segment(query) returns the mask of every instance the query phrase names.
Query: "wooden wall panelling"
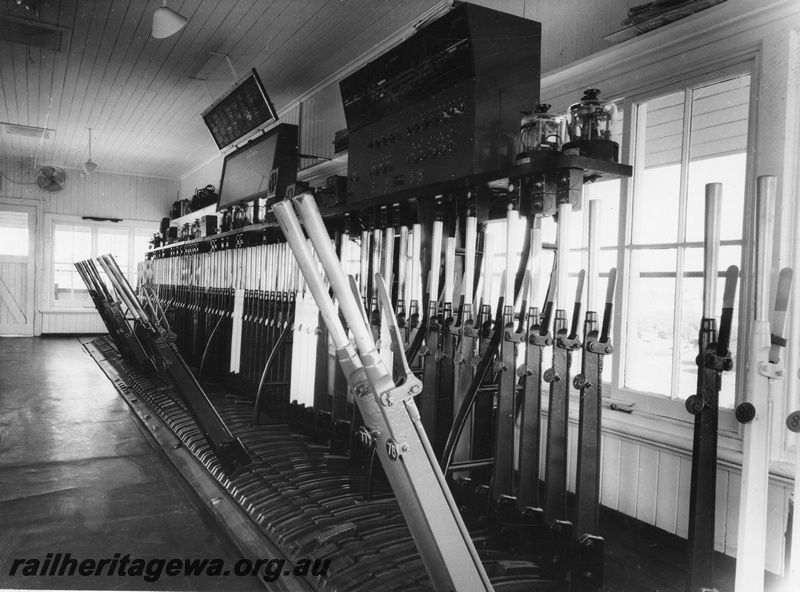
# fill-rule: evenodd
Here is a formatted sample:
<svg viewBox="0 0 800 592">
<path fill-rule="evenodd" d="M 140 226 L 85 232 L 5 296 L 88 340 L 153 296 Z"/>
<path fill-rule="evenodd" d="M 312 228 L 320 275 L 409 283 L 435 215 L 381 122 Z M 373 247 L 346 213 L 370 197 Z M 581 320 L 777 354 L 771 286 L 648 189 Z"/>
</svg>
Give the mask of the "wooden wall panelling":
<svg viewBox="0 0 800 592">
<path fill-rule="evenodd" d="M 341 70 L 349 64 L 348 56 L 355 54 L 363 55 L 363 48 L 371 48 L 385 40 L 393 30 L 399 30 L 412 24 L 408 17 L 408 13 L 400 9 L 403 5 L 398 3 L 394 6 L 390 3 L 390 10 L 386 12 L 375 10 L 365 14 L 359 20 L 360 27 L 356 29 L 357 33 L 349 30 L 343 35 L 344 43 L 341 47 L 340 57 L 332 64 L 332 71 Z M 409 12 L 421 13 L 430 2 L 424 3 L 415 3 Z"/>
<path fill-rule="evenodd" d="M 322 26 L 316 29 L 315 34 L 307 36 L 308 43 L 304 45 L 298 55 L 290 55 L 279 64 L 275 64 L 275 69 L 281 71 L 288 70 L 287 83 L 294 87 L 301 84 L 303 80 L 308 78 L 317 79 L 329 75 L 334 69 L 323 66 L 320 61 L 314 59 L 314 55 L 331 55 L 342 50 L 343 40 L 349 39 L 348 32 L 362 20 L 370 11 L 364 10 L 365 0 L 355 0 L 341 5 L 336 14 L 337 18 L 327 22 Z"/>
<path fill-rule="evenodd" d="M 334 154 L 333 143 L 335 132 L 346 127 L 343 105 L 338 83 L 326 87 L 301 104 L 300 129 L 300 153 L 327 158 L 333 158 Z M 300 159 L 300 169 L 323 162 L 315 159 Z"/>
<path fill-rule="evenodd" d="M 205 63 L 195 75 L 196 63 L 186 73 L 207 80 L 208 93 L 202 84 L 196 81 L 186 80 L 184 85 L 187 91 L 183 99 L 162 108 L 172 114 L 165 128 L 171 133 L 171 140 L 185 146 L 186 153 L 176 156 L 178 160 L 184 160 L 188 155 L 196 161 L 208 156 L 210 150 L 216 149 L 214 144 L 200 119 L 200 113 L 214 101 L 222 96 L 236 82 L 224 56 L 213 56 L 208 53 L 212 50 L 229 55 L 238 76 L 243 77 L 261 52 L 265 51 L 265 32 L 286 4 L 286 0 L 269 4 L 265 12 L 262 4 L 259 10 L 244 19 L 246 30 L 230 35 L 227 39 L 233 38 L 237 41 L 219 47 L 220 39 L 213 45 L 200 50 Z M 164 162 L 162 174 L 166 174 L 167 170 L 174 169 L 174 163 Z M 195 117 L 200 124 L 198 127 L 187 126 Z M 273 99 L 269 84 L 265 81 L 267 92 Z M 294 7 L 305 6 L 306 3 L 293 3 Z M 183 130 L 179 134 L 173 130 Z M 220 6 L 229 6 L 223 2 Z M 209 92 L 214 93 L 211 98 Z"/>
<path fill-rule="evenodd" d="M 673 533 L 677 531 L 678 499 L 680 488 L 679 474 L 680 470 L 680 457 L 667 451 L 659 450 L 658 457 L 657 488 L 656 510 L 654 524 L 665 531 Z"/>
<path fill-rule="evenodd" d="M 140 104 L 134 116 L 139 123 L 122 141 L 132 143 L 139 151 L 151 156 L 144 161 L 147 167 L 157 171 L 163 165 L 161 149 L 166 141 L 175 141 L 182 133 L 182 125 L 199 115 L 211 101 L 202 83 L 189 79 L 189 75 L 200 68 L 211 56 L 210 51 L 219 51 L 220 40 L 232 31 L 252 3 L 202 3 L 186 26 L 194 30 L 182 32 L 164 61 L 160 65 L 149 84 L 158 94 L 146 95 L 151 100 L 146 104 Z M 214 30 L 210 36 L 202 37 L 197 34 L 202 29 Z M 231 85 L 234 81 L 233 74 L 226 79 Z M 193 146 L 187 144 L 187 149 L 192 150 Z"/>
<path fill-rule="evenodd" d="M 137 25 L 128 43 L 119 45 L 124 57 L 114 73 L 110 90 L 99 114 L 94 115 L 99 148 L 105 153 L 114 154 L 113 150 L 119 140 L 124 145 L 131 145 L 127 136 L 123 139 L 123 129 L 120 125 L 127 107 L 140 96 L 134 96 L 134 92 L 145 70 L 156 53 L 158 46 L 148 42 L 151 25 L 143 18 Z M 118 165 L 118 157 L 114 156 L 109 159 L 109 166 Z M 122 32 L 123 38 L 128 33 Z M 116 64 L 117 56 L 113 56 Z"/>
<path fill-rule="evenodd" d="M 57 163 L 64 162 L 67 153 L 76 143 L 75 139 L 66 132 L 70 118 L 75 116 L 79 111 L 86 94 L 87 89 L 85 81 L 93 60 L 87 59 L 87 64 L 81 69 L 81 65 L 84 60 L 84 55 L 89 56 L 87 48 L 91 48 L 89 37 L 92 30 L 103 30 L 96 21 L 92 29 L 92 14 L 94 10 L 94 6 L 88 2 L 76 8 L 73 19 L 59 24 L 71 29 L 71 38 L 66 70 L 62 81 L 63 89 L 58 98 L 59 111 L 56 121 L 58 135 L 60 139 L 51 156 L 52 162 Z M 99 12 L 104 12 L 103 8 L 99 7 Z"/>
<path fill-rule="evenodd" d="M 42 334 L 82 334 L 105 333 L 107 330 L 100 317 L 96 312 L 88 312 L 84 313 L 43 313 Z"/>
<path fill-rule="evenodd" d="M 619 510 L 620 506 L 619 502 L 620 494 L 619 490 L 621 486 L 619 478 L 620 464 L 621 442 L 618 438 L 604 434 L 602 438 L 602 460 L 604 468 L 603 477 L 601 484 L 601 504 L 613 510 Z"/>
<path fill-rule="evenodd" d="M 14 44 L 10 53 L 12 58 L 15 86 L 14 91 L 17 98 L 16 106 L 17 116 L 24 119 L 28 118 L 28 103 L 26 78 L 28 69 L 28 59 L 27 48 Z M 19 145 L 27 143 L 20 138 L 18 141 Z"/>
<path fill-rule="evenodd" d="M 18 258 L 8 258 L 8 260 L 0 261 L 0 281 L 2 282 L 0 298 L 0 324 L 19 325 L 25 325 L 27 321 L 27 300 L 29 288 L 27 278 L 27 265 Z"/>
<path fill-rule="evenodd" d="M 293 90 L 295 94 L 289 93 L 276 93 L 276 100 L 282 103 L 294 100 L 301 94 L 308 90 L 307 81 L 324 79 L 332 73 L 353 62 L 355 53 L 349 50 L 348 44 L 352 39 L 354 29 L 360 31 L 365 22 L 378 26 L 379 30 L 371 33 L 377 37 L 373 40 L 364 42 L 360 48 L 371 48 L 380 43 L 390 36 L 394 24 L 388 14 L 393 8 L 406 14 L 418 12 L 410 1 L 368 3 L 363 0 L 357 0 L 343 10 L 335 12 L 338 18 L 332 19 L 322 28 L 312 35 L 305 35 L 297 47 L 295 52 L 269 56 L 259 67 L 269 70 L 281 87 Z M 350 58 L 342 64 L 337 58 L 345 51 Z M 324 63 L 315 57 L 320 55 L 328 56 L 332 63 Z M 370 20 L 377 14 L 384 15 L 385 19 Z"/>
<path fill-rule="evenodd" d="M 15 81 L 13 76 L 0 76 L 0 111 L 4 112 L 11 122 L 18 121 L 17 108 L 17 95 L 15 91 Z M 12 154 L 18 154 L 20 149 L 18 143 L 17 136 L 13 136 L 6 134 L 0 134 L 0 144 L 7 153 Z M 12 52 L 4 51 L 0 51 L 0 72 L 13 72 L 13 57 Z M 3 179 L 2 184 L 4 188 L 7 184 L 7 180 Z"/>
<path fill-rule="evenodd" d="M 657 504 L 659 489 L 659 451 L 652 447 L 641 445 L 639 449 L 638 484 L 636 495 L 636 518 L 651 525 L 656 523 Z"/>
<path fill-rule="evenodd" d="M 729 475 L 726 500 L 725 517 L 725 553 L 735 557 L 737 548 L 738 536 L 738 518 L 741 490 L 741 473 L 737 471 Z"/>
<path fill-rule="evenodd" d="M 622 440 L 620 447 L 619 493 L 618 510 L 630 516 L 636 516 L 637 493 L 639 481 L 639 445 L 633 442 Z"/>
<path fill-rule="evenodd" d="M 686 458 L 681 456 L 679 460 L 679 471 L 677 477 L 679 486 L 677 496 L 678 501 L 675 533 L 684 538 L 688 537 L 689 504 L 690 498 L 691 470 L 691 458 Z"/>
<path fill-rule="evenodd" d="M 781 573 L 784 554 L 784 535 L 786 528 L 786 522 L 789 498 L 789 489 L 784 486 L 777 486 L 773 481 L 770 485 L 768 492 L 767 523 L 766 537 L 767 535 L 766 563 L 767 569 L 775 573 Z M 794 516 L 799 520 L 800 516 L 795 512 Z"/>
<path fill-rule="evenodd" d="M 164 55 L 169 53 L 169 44 L 187 43 L 189 40 L 180 41 L 184 36 L 154 44 L 150 38 L 150 24 L 144 17 L 137 28 L 132 44 L 128 49 L 129 54 L 136 56 L 134 60 L 124 62 L 129 65 L 120 69 L 115 78 L 115 83 L 120 85 L 125 89 L 117 101 L 102 110 L 98 125 L 98 133 L 104 137 L 106 142 L 105 151 L 115 154 L 110 166 L 119 166 L 127 150 L 136 151 L 143 137 L 131 137 L 131 128 L 135 132 L 141 117 L 141 106 L 149 106 L 154 90 L 148 98 L 147 92 Z M 190 19 L 189 29 L 193 26 Z"/>
<path fill-rule="evenodd" d="M 147 39 L 146 28 L 148 24 L 145 19 L 140 20 L 131 14 L 129 3 L 121 4 L 117 2 L 111 6 L 110 14 L 115 16 L 106 23 L 100 47 L 104 54 L 104 68 L 99 78 L 94 78 L 96 86 L 96 94 L 84 118 L 93 129 L 93 159 L 101 166 L 111 167 L 112 162 L 104 156 L 114 137 L 107 127 L 110 107 L 116 104 L 123 92 L 126 69 L 125 57 L 137 55 Z M 88 142 L 85 150 L 88 158 Z M 112 22 L 115 26 L 109 26 Z"/>
<path fill-rule="evenodd" d="M 74 32 L 70 32 L 63 41 L 62 51 L 41 51 L 40 79 L 38 103 L 38 126 L 56 130 L 56 138 L 61 139 L 65 130 L 59 130 L 59 108 L 64 89 L 68 62 L 70 54 Z M 53 23 L 61 27 L 72 29 L 77 3 L 71 2 L 61 4 L 48 2 L 41 5 L 42 22 Z M 56 139 L 40 143 L 35 153 L 36 160 L 41 163 L 48 163 L 55 162 Z M 22 151 L 14 154 L 23 155 Z"/>
<path fill-rule="evenodd" d="M 99 132 L 90 117 L 93 104 L 104 96 L 100 84 L 102 78 L 123 24 L 125 9 L 112 2 L 98 1 L 92 8 L 91 14 L 85 16 L 84 20 L 89 21 L 89 33 L 86 38 L 83 50 L 90 59 L 82 59 L 78 71 L 76 93 L 70 109 L 70 119 L 58 130 L 88 159 L 88 143 L 89 133 L 87 128 L 94 127 L 93 135 Z M 102 166 L 103 162 L 98 151 L 96 162 Z M 92 148 L 100 148 L 101 144 L 95 141 Z"/>
<path fill-rule="evenodd" d="M 223 164 L 224 159 L 221 153 L 218 156 L 198 167 L 182 178 L 180 182 L 180 199 L 191 199 L 196 189 L 204 187 L 211 183 L 219 192 Z"/>
<path fill-rule="evenodd" d="M 716 477 L 715 520 L 715 549 L 720 552 L 724 552 L 726 547 L 727 529 L 728 491 L 731 478 L 731 474 L 729 470 L 722 468 L 718 468 Z"/>
<path fill-rule="evenodd" d="M 333 15 L 341 8 L 341 3 L 294 3 L 281 13 L 274 23 L 277 33 L 269 39 L 265 48 L 262 40 L 257 41 L 255 45 L 260 51 L 256 54 L 263 58 L 256 64 L 259 71 L 267 72 L 270 80 L 275 81 L 286 79 L 288 70 L 301 70 L 311 58 L 306 49 L 313 44 L 318 28 L 333 19 Z M 277 104 L 285 105 L 296 99 L 306 88 L 290 85 L 285 93 L 278 93 L 273 97 Z M 304 34 L 297 36 L 301 26 Z"/>
</svg>

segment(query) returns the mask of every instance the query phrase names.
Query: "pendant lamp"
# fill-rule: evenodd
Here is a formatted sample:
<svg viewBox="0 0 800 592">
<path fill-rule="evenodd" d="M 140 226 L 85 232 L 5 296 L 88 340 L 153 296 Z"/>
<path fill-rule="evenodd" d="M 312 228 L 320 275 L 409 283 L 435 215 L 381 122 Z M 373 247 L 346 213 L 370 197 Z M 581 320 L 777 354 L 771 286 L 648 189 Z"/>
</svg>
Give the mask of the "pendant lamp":
<svg viewBox="0 0 800 592">
<path fill-rule="evenodd" d="M 84 172 L 88 175 L 91 175 L 98 166 L 97 164 L 92 161 L 91 156 L 91 136 L 92 128 L 88 128 L 89 132 L 89 156 L 88 160 L 84 163 L 83 168 Z"/>
<path fill-rule="evenodd" d="M 152 32 L 153 37 L 159 39 L 166 38 L 178 32 L 187 24 L 188 19 L 171 9 L 167 5 L 167 0 L 163 0 L 163 5 L 155 10 L 153 15 Z"/>
</svg>

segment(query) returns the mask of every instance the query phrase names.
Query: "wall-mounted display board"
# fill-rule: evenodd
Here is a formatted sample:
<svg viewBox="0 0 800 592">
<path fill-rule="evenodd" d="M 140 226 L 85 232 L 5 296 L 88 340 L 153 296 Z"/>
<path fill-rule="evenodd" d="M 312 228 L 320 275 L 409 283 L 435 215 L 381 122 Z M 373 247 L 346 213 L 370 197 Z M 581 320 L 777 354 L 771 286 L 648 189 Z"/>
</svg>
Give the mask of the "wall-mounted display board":
<svg viewBox="0 0 800 592">
<path fill-rule="evenodd" d="M 253 69 L 252 74 L 236 86 L 225 96 L 201 114 L 217 146 L 221 150 L 235 142 L 261 126 L 278 120 L 278 116 L 255 69 Z"/>
</svg>

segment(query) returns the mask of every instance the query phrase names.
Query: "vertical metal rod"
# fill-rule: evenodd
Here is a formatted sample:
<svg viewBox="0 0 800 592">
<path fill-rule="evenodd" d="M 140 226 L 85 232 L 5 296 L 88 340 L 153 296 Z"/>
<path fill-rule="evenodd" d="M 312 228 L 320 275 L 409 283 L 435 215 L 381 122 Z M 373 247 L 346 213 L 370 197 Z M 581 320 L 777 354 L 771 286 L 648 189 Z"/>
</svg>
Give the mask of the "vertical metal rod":
<svg viewBox="0 0 800 592">
<path fill-rule="evenodd" d="M 408 258 L 409 230 L 407 226 L 400 226 L 400 235 L 398 249 L 398 269 L 397 273 L 398 281 L 398 289 L 397 291 L 398 301 L 403 301 L 406 308 L 410 304 L 410 300 L 408 290 L 409 281 L 408 272 Z"/>
<path fill-rule="evenodd" d="M 475 259 L 476 251 L 477 229 L 477 218 L 474 214 L 466 216 L 465 237 L 465 246 L 464 281 L 465 285 L 464 292 L 464 302 L 472 304 L 474 297 Z"/>
<path fill-rule="evenodd" d="M 530 273 L 531 281 L 531 302 L 535 304 L 539 295 L 541 284 L 541 266 L 542 240 L 541 217 L 537 216 L 533 224 L 531 231 Z M 534 321 L 535 325 L 539 321 Z"/>
<path fill-rule="evenodd" d="M 422 302 L 420 266 L 421 244 L 421 236 L 422 232 L 420 223 L 412 225 L 412 241 L 413 255 L 411 259 L 411 296 L 410 301 L 416 300 L 420 306 Z"/>
<path fill-rule="evenodd" d="M 455 273 L 455 259 L 456 241 L 455 237 L 449 237 L 446 239 L 445 252 L 445 278 L 443 300 L 445 304 L 452 304 L 453 302 Z"/>
<path fill-rule="evenodd" d="M 706 357 L 713 352 L 711 347 L 717 340 L 717 327 L 714 312 L 718 271 L 718 261 L 720 226 L 721 185 L 717 183 L 706 184 L 703 295 L 703 314 L 699 336 L 698 375 L 696 400 L 699 408 L 695 415 L 690 494 L 690 506 L 688 532 L 688 551 L 690 566 L 686 592 L 696 592 L 705 587 L 712 587 L 714 568 L 715 514 L 717 457 L 718 399 L 717 372 L 706 365 Z"/>
<path fill-rule="evenodd" d="M 505 306 L 514 306 L 514 282 L 512 274 L 513 260 L 515 254 L 517 237 L 514 231 L 519 221 L 519 212 L 510 206 L 507 212 L 506 233 L 506 264 L 507 280 L 505 288 L 505 293 L 503 294 Z"/>
<path fill-rule="evenodd" d="M 433 224 L 430 259 L 431 260 L 428 291 L 429 291 L 430 302 L 434 303 L 438 301 L 439 293 L 440 269 L 443 234 L 443 224 L 442 220 L 435 220 Z"/>
<path fill-rule="evenodd" d="M 764 591 L 764 570 L 765 566 L 770 434 L 769 394 L 773 381 L 761 370 L 769 364 L 770 336 L 769 310 L 771 305 L 769 295 L 774 216 L 777 182 L 775 176 L 762 176 L 757 178 L 755 277 L 755 317 L 751 324 L 746 400 L 755 407 L 756 416 L 743 427 L 743 455 L 736 570 L 736 591 L 759 592 Z"/>
<path fill-rule="evenodd" d="M 600 244 L 599 238 L 601 219 L 601 214 L 602 202 L 598 199 L 589 200 L 588 239 L 587 283 L 587 292 L 586 311 L 598 311 L 596 307 L 598 300 L 598 260 Z"/>
<path fill-rule="evenodd" d="M 705 213 L 706 225 L 704 239 L 704 274 L 703 295 L 703 318 L 711 318 L 715 316 L 717 277 L 719 269 L 719 245 L 721 224 L 720 220 L 722 191 L 722 185 L 718 183 L 710 183 L 706 185 L 705 204 Z"/>
<path fill-rule="evenodd" d="M 364 230 L 361 234 L 360 253 L 360 266 L 359 281 L 361 293 L 361 297 L 368 306 L 368 286 L 369 282 L 368 278 L 369 272 L 370 250 L 369 252 L 370 235 L 369 231 Z"/>
<path fill-rule="evenodd" d="M 381 272 L 390 290 L 392 285 L 393 277 L 394 250 L 395 236 L 395 229 L 389 225 L 384 231 L 384 247 L 383 251 L 384 257 L 383 267 Z"/>
<path fill-rule="evenodd" d="M 568 310 L 570 304 L 567 289 L 569 274 L 568 266 L 570 238 L 569 234 L 570 228 L 570 220 L 572 216 L 572 206 L 568 203 L 558 204 L 557 245 L 557 279 L 555 287 L 554 303 L 557 310 Z"/>
<path fill-rule="evenodd" d="M 493 284 L 492 279 L 494 268 L 494 236 L 486 233 L 484 243 L 484 255 L 483 260 L 484 268 L 482 276 L 483 278 L 483 292 L 481 296 L 481 305 L 491 306 L 491 289 Z"/>
</svg>

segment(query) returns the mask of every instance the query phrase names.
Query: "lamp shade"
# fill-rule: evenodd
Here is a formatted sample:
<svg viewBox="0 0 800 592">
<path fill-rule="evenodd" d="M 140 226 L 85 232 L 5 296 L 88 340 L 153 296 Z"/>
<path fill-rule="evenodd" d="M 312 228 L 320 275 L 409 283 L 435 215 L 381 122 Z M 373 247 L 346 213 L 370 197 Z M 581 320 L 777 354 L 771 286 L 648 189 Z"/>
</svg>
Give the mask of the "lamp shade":
<svg viewBox="0 0 800 592">
<path fill-rule="evenodd" d="M 153 15 L 152 34 L 153 38 L 161 39 L 166 38 L 180 31 L 187 23 L 188 19 L 166 6 L 166 1 L 164 5 L 156 9 Z"/>
<path fill-rule="evenodd" d="M 91 175 L 98 166 L 97 164 L 93 162 L 90 157 L 90 159 L 86 161 L 83 166 L 83 170 L 87 175 Z"/>
</svg>

